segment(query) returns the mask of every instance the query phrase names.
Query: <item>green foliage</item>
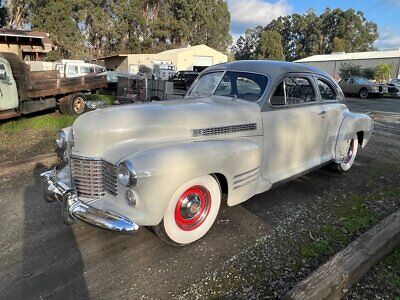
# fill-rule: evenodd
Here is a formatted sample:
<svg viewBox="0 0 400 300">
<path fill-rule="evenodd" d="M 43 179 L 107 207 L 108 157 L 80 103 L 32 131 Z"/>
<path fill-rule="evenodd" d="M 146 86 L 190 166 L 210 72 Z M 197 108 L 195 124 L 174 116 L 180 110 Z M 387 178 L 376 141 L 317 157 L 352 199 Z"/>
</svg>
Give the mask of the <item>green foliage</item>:
<svg viewBox="0 0 400 300">
<path fill-rule="evenodd" d="M 360 65 L 355 65 L 351 63 L 342 63 L 340 68 L 339 70 L 339 74 L 341 78 L 348 78 L 354 76 L 358 76 L 358 77 L 362 76 L 362 70 Z"/>
<path fill-rule="evenodd" d="M 342 39 L 338 37 L 334 37 L 333 41 L 332 42 L 332 52 L 344 52 L 346 48 L 345 42 L 344 39 Z"/>
<path fill-rule="evenodd" d="M 74 0 L 57 1 L 53 0 L 31 0 L 30 8 L 31 14 L 31 22 L 33 29 L 42 30 L 50 33 L 51 38 L 57 48 L 57 52 L 55 57 L 72 58 L 83 58 L 87 52 L 87 48 L 84 43 L 83 35 L 73 17 L 73 13 L 77 8 Z"/>
<path fill-rule="evenodd" d="M 262 33 L 260 39 L 258 46 L 256 50 L 256 55 L 258 59 L 281 60 L 285 60 L 280 34 L 278 32 L 271 30 L 267 30 Z"/>
<path fill-rule="evenodd" d="M 363 69 L 362 70 L 362 76 L 368 79 L 373 79 L 375 78 L 376 68 L 365 68 Z"/>
<path fill-rule="evenodd" d="M 6 26 L 7 22 L 7 9 L 4 5 L 0 4 L 0 26 L 2 27 Z"/>
<path fill-rule="evenodd" d="M 256 50 L 258 46 L 260 39 L 262 33 L 263 33 L 264 29 L 262 26 L 258 26 L 253 29 L 247 29 L 244 36 L 239 37 L 235 45 L 231 48 L 231 52 L 233 53 L 236 60 L 255 59 L 257 58 L 256 54 Z"/>
<path fill-rule="evenodd" d="M 303 14 L 294 14 L 278 18 L 269 23 L 262 31 L 273 30 L 281 34 L 281 42 L 286 60 L 291 61 L 313 55 L 318 54 L 328 54 L 332 52 L 344 51 L 349 52 L 367 51 L 374 49 L 373 45 L 378 36 L 376 24 L 367 20 L 362 12 L 351 9 L 344 11 L 340 9 L 332 9 L 327 8 L 319 17 L 312 9 Z M 252 30 L 256 33 L 254 37 L 249 38 L 247 30 L 244 37 L 239 38 L 232 50 L 237 59 L 252 57 L 255 48 L 257 48 L 262 33 L 256 28 Z"/>
<path fill-rule="evenodd" d="M 102 101 L 107 105 L 113 105 L 113 104 L 116 100 L 116 96 L 114 95 L 96 94 L 89 94 L 85 96 L 90 101 Z"/>
<path fill-rule="evenodd" d="M 58 49 L 56 54 L 66 58 L 72 57 L 77 58 L 98 57 L 118 53 L 158 52 L 164 50 L 191 45 L 204 44 L 224 52 L 231 43 L 231 37 L 229 33 L 230 16 L 226 0 L 206 0 L 202 1 L 192 0 L 122 0 L 118 1 L 90 0 L 66 0 L 62 1 L 50 0 L 30 0 L 30 8 L 31 22 L 34 29 L 40 29 L 49 32 Z"/>
<path fill-rule="evenodd" d="M 391 78 L 392 66 L 388 64 L 385 64 L 381 63 L 376 67 L 374 79 L 379 82 L 383 82 L 388 80 Z"/>
</svg>

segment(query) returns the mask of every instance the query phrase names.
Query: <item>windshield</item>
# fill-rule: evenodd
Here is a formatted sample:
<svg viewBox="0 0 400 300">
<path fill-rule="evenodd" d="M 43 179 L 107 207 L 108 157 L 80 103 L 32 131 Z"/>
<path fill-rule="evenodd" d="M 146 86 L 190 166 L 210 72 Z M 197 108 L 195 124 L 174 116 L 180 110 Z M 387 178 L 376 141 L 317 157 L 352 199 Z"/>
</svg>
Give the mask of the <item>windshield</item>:
<svg viewBox="0 0 400 300">
<path fill-rule="evenodd" d="M 208 96 L 212 95 L 213 92 L 220 82 L 224 73 L 222 72 L 215 72 L 213 73 L 208 73 L 201 76 L 189 93 L 190 96 Z"/>
<path fill-rule="evenodd" d="M 361 84 L 371 84 L 372 82 L 365 78 L 358 78 L 356 81 L 356 83 Z"/>
<path fill-rule="evenodd" d="M 220 96 L 235 97 L 245 100 L 254 102 L 259 100 L 265 92 L 267 86 L 268 80 L 266 76 L 258 74 L 244 72 L 228 71 L 222 76 L 222 72 L 209 73 L 202 76 L 196 83 L 189 95 L 198 96 L 208 96 L 212 94 Z"/>
</svg>

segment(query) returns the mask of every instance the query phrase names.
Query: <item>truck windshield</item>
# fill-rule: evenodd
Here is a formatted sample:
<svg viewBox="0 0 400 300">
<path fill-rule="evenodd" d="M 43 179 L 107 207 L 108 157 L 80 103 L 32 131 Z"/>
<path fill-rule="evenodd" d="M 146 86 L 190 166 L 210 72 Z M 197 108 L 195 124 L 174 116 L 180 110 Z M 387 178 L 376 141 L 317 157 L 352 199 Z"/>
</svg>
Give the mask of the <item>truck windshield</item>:
<svg viewBox="0 0 400 300">
<path fill-rule="evenodd" d="M 217 72 L 205 74 L 201 77 L 199 79 L 194 86 L 189 95 L 194 96 L 208 96 L 212 94 L 220 96 L 235 97 L 243 100 L 255 102 L 259 100 L 265 92 L 268 83 L 268 79 L 265 75 L 235 71 L 228 71 L 224 74 L 221 72 Z"/>
</svg>

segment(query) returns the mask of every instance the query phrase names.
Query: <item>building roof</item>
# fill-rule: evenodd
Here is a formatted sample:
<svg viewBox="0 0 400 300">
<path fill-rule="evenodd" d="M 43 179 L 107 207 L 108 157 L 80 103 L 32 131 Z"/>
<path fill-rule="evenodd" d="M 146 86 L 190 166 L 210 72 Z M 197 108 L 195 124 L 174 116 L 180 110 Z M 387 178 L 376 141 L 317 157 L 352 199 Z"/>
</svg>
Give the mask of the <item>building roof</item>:
<svg viewBox="0 0 400 300">
<path fill-rule="evenodd" d="M 316 55 L 305 58 L 295 61 L 296 62 L 304 63 L 309 62 L 337 61 L 348 60 L 355 60 L 372 59 L 395 58 L 400 58 L 400 49 L 395 50 L 372 51 L 364 52 L 357 52 L 351 53 L 339 52 L 335 52 L 331 54 L 321 55 Z"/>
<path fill-rule="evenodd" d="M 188 51 L 196 50 L 202 48 L 208 48 L 217 52 L 218 51 L 206 45 L 202 44 L 200 45 L 190 46 L 179 48 L 168 50 L 158 53 L 161 54 L 176 54 Z"/>
<path fill-rule="evenodd" d="M 132 55 L 155 55 L 153 56 L 160 55 L 172 55 L 182 53 L 188 51 L 194 51 L 207 48 L 213 51 L 220 53 L 220 52 L 206 45 L 202 44 L 200 45 L 183 47 L 181 48 L 172 49 L 157 53 L 145 54 L 139 53 L 141 54 L 119 54 L 107 56 L 99 58 L 99 59 L 103 59 L 115 57 L 126 57 Z"/>
<path fill-rule="evenodd" d="M 46 53 L 52 50 L 54 46 L 50 38 L 48 33 L 41 31 L 20 30 L 16 30 L 7 28 L 0 28 L 0 43 L 6 43 L 19 44 L 21 48 L 22 52 L 39 52 Z"/>
</svg>

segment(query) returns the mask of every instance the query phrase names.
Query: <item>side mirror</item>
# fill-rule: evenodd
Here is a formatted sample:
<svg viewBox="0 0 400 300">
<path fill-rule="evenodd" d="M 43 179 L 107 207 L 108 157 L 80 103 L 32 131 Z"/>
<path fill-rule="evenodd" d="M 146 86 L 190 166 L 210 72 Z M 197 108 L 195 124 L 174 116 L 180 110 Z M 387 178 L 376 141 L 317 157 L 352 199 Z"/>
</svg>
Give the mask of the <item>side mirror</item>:
<svg viewBox="0 0 400 300">
<path fill-rule="evenodd" d="M 7 77 L 7 73 L 5 69 L 1 69 L 0 67 L 0 80 L 5 80 Z"/>
</svg>

